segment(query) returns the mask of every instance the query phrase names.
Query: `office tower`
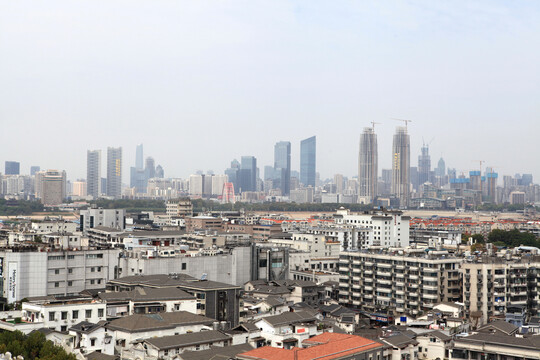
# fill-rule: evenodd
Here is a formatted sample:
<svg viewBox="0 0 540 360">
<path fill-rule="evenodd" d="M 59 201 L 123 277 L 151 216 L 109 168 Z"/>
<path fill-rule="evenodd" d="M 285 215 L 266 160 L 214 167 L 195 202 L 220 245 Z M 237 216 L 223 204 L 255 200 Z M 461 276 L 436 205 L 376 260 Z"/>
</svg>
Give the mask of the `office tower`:
<svg viewBox="0 0 540 360">
<path fill-rule="evenodd" d="M 31 166 L 30 171 L 30 175 L 33 176 L 38 172 L 40 171 L 40 166 Z"/>
<path fill-rule="evenodd" d="M 305 187 L 309 186 L 316 187 L 316 135 L 301 141 L 300 162 L 300 181 Z"/>
<path fill-rule="evenodd" d="M 5 175 L 19 175 L 20 173 L 20 164 L 19 162 L 11 161 L 5 161 Z"/>
<path fill-rule="evenodd" d="M 413 189 L 418 190 L 421 184 L 419 181 L 419 175 L 418 168 L 416 167 L 410 167 L 410 174 L 409 172 L 410 182 L 411 184 Z"/>
<path fill-rule="evenodd" d="M 86 177 L 87 184 L 87 194 L 91 196 L 95 199 L 99 198 L 102 192 L 101 179 L 101 150 L 87 150 L 87 179 Z"/>
<path fill-rule="evenodd" d="M 360 138 L 359 161 L 359 179 L 358 177 L 359 185 L 359 196 L 365 200 L 365 202 L 373 202 L 377 194 L 378 166 L 378 156 L 377 137 L 373 128 L 364 128 Z"/>
<path fill-rule="evenodd" d="M 256 158 L 252 156 L 242 156 L 241 160 L 241 164 L 237 174 L 237 180 L 239 192 L 250 191 L 256 191 L 257 183 L 257 167 Z"/>
<path fill-rule="evenodd" d="M 522 175 L 521 184 L 523 186 L 531 186 L 529 185 L 533 184 L 533 178 L 532 174 L 524 174 Z"/>
<path fill-rule="evenodd" d="M 272 166 L 265 166 L 264 169 L 264 180 L 273 180 L 274 178 L 274 167 Z"/>
<path fill-rule="evenodd" d="M 122 148 L 120 147 L 118 148 L 108 147 L 107 152 L 107 195 L 113 197 L 121 197 L 122 183 Z"/>
<path fill-rule="evenodd" d="M 164 178 L 164 170 L 162 166 L 158 164 L 155 170 L 155 177 L 158 178 Z"/>
<path fill-rule="evenodd" d="M 442 157 L 441 157 L 439 161 L 438 160 L 438 165 L 436 169 L 435 170 L 435 175 L 440 177 L 444 177 L 446 173 L 445 164 L 445 162 Z"/>
<path fill-rule="evenodd" d="M 138 169 L 143 169 L 143 144 L 138 144 L 136 147 L 136 162 L 135 167 Z"/>
<path fill-rule="evenodd" d="M 145 168 L 147 179 L 150 179 L 155 177 L 155 162 L 153 158 L 151 157 L 147 157 L 145 163 Z"/>
<path fill-rule="evenodd" d="M 410 177 L 409 175 L 410 167 L 410 139 L 406 127 L 397 127 L 396 132 L 393 137 L 392 166 L 392 186 L 391 191 L 400 201 L 400 206 L 405 208 L 408 204 L 409 198 Z"/>
<path fill-rule="evenodd" d="M 130 167 L 130 187 L 135 188 L 135 192 L 139 194 L 147 192 L 148 178 L 145 170 L 143 166 L 143 146 L 144 145 L 140 144 L 136 146 L 136 158 L 135 167 Z"/>
<path fill-rule="evenodd" d="M 455 168 L 448 168 L 447 172 L 448 172 L 449 179 L 456 179 L 457 177 L 457 172 Z"/>
<path fill-rule="evenodd" d="M 274 151 L 274 178 L 277 180 L 278 186 L 275 187 L 281 189 L 282 196 L 288 196 L 290 192 L 290 184 L 291 162 L 291 143 L 287 141 L 280 141 L 275 144 Z"/>
<path fill-rule="evenodd" d="M 419 186 L 427 182 L 430 182 L 431 162 L 429 153 L 429 149 L 428 145 L 424 144 L 421 148 L 421 153 L 418 158 L 418 174 L 419 182 L 418 180 Z"/>
<path fill-rule="evenodd" d="M 44 205 L 55 205 L 62 204 L 66 196 L 66 171 L 50 170 L 46 170 L 48 171 L 40 172 L 43 175 L 40 177 L 41 201 Z"/>
<path fill-rule="evenodd" d="M 344 182 L 344 178 L 342 174 L 336 174 L 334 175 L 335 193 L 338 194 L 343 194 Z"/>
</svg>

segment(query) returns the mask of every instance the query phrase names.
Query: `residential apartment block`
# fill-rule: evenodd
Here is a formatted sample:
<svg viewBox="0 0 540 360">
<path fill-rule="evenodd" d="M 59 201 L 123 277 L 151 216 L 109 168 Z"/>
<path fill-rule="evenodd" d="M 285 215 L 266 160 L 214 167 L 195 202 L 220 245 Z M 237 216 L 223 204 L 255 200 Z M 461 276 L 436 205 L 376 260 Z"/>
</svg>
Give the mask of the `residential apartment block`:
<svg viewBox="0 0 540 360">
<path fill-rule="evenodd" d="M 339 302 L 344 305 L 350 306 L 370 312 L 387 312 L 396 314 L 403 314 L 407 313 L 417 315 L 443 301 L 455 302 L 460 300 L 461 294 L 459 267 L 462 262 L 461 258 L 452 257 L 447 251 L 426 251 L 422 249 L 388 249 L 387 251 L 357 252 L 348 251 L 341 254 L 339 261 Z"/>
</svg>

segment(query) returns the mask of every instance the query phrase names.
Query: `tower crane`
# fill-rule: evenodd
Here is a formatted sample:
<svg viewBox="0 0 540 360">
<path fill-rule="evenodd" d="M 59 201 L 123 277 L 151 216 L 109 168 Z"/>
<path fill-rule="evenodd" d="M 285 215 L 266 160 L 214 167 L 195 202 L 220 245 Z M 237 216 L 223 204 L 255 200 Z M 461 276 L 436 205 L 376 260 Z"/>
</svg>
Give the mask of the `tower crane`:
<svg viewBox="0 0 540 360">
<path fill-rule="evenodd" d="M 391 118 L 394 120 L 399 121 L 403 121 L 405 124 L 406 129 L 407 129 L 409 121 L 410 122 L 412 122 L 412 120 L 405 119 L 395 118 Z"/>
</svg>

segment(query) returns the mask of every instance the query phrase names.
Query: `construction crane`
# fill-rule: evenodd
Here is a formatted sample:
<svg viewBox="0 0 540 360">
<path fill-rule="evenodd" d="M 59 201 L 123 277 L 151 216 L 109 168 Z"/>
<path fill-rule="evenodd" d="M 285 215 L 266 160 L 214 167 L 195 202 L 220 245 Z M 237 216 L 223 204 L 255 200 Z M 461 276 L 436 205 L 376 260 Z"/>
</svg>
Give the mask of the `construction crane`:
<svg viewBox="0 0 540 360">
<path fill-rule="evenodd" d="M 412 122 L 412 120 L 405 119 L 395 118 L 390 118 L 397 121 L 403 121 L 405 124 L 406 129 L 407 129 L 409 121 L 410 122 Z"/>
<path fill-rule="evenodd" d="M 486 162 L 483 160 L 471 160 L 474 162 L 478 162 L 480 167 L 480 173 L 482 173 L 482 164 Z"/>
<path fill-rule="evenodd" d="M 375 124 L 382 124 L 378 122 L 371 121 L 373 132 L 375 129 Z"/>
</svg>

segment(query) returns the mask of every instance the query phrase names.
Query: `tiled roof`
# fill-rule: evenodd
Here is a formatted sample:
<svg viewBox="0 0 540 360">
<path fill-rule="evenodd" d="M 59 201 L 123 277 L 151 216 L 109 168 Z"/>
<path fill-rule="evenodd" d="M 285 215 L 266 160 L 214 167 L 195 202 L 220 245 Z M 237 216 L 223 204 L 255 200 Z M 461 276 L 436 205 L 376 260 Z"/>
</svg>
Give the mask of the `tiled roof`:
<svg viewBox="0 0 540 360">
<path fill-rule="evenodd" d="M 310 360 L 314 359 L 323 360 L 340 359 L 348 355 L 354 355 L 379 348 L 383 349 L 383 344 L 378 342 L 354 335 L 330 333 L 328 332 L 303 341 L 303 345 L 313 345 L 307 348 L 294 348 L 289 350 L 270 347 L 266 346 L 237 355 L 237 359 L 248 360 Z"/>
</svg>

